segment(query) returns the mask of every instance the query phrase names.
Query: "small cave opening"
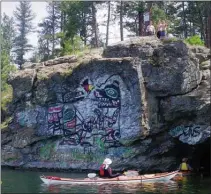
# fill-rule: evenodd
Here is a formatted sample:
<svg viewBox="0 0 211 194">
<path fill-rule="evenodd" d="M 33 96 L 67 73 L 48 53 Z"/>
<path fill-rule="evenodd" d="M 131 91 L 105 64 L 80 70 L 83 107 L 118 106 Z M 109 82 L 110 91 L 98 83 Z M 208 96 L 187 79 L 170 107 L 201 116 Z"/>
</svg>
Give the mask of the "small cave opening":
<svg viewBox="0 0 211 194">
<path fill-rule="evenodd" d="M 211 170 L 210 166 L 211 166 L 210 160 L 211 154 L 210 156 L 211 148 L 211 140 L 209 137 L 206 141 L 200 144 L 193 145 L 189 145 L 178 141 L 176 145 L 178 145 L 173 149 L 175 150 L 172 150 L 177 159 L 177 164 L 180 164 L 183 157 L 184 158 L 188 158 L 188 164 L 192 167 L 194 172 L 201 175 L 202 173 L 204 177 L 205 176 L 211 176 Z"/>
<path fill-rule="evenodd" d="M 194 168 L 195 169 L 199 172 L 205 176 L 209 176 L 211 171 L 210 164 L 211 161 L 210 160 L 211 155 L 210 154 L 211 150 L 210 149 L 210 139 L 211 141 L 210 137 L 209 139 L 202 143 L 194 146 L 194 148 L 192 154 L 192 164 Z"/>
</svg>

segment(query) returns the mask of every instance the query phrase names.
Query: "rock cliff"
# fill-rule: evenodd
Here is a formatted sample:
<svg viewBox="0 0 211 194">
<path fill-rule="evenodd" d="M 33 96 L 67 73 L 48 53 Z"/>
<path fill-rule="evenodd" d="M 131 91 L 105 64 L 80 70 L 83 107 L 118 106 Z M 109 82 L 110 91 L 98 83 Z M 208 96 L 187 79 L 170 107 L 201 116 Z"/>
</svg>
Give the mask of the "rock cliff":
<svg viewBox="0 0 211 194">
<path fill-rule="evenodd" d="M 137 169 L 143 172 L 172 170 L 176 168 L 181 157 L 187 156 L 197 161 L 200 166 L 200 159 L 196 159 L 199 153 L 195 151 L 198 145 L 205 145 L 210 137 L 210 71 L 209 50 L 203 47 L 190 47 L 180 41 L 170 42 L 165 42 L 149 37 L 138 37 L 109 46 L 103 51 L 102 56 L 90 57 L 86 60 L 80 60 L 74 56 L 68 56 L 38 64 L 30 65 L 23 70 L 11 75 L 8 81 L 13 86 L 13 102 L 10 107 L 9 112 L 12 118 L 7 130 L 2 131 L 2 166 L 15 166 L 43 168 L 97 170 L 105 157 L 110 157 L 113 161 L 112 165 L 115 170 L 132 169 Z"/>
</svg>

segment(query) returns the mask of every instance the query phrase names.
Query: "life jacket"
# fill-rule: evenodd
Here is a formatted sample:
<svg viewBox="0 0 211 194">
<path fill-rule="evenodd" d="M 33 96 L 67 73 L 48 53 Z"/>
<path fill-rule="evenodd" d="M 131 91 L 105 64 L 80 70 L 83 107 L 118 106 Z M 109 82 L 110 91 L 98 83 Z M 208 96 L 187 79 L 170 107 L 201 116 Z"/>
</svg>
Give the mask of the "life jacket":
<svg viewBox="0 0 211 194">
<path fill-rule="evenodd" d="M 182 162 L 181 166 L 181 170 L 184 171 L 188 171 L 189 170 L 188 167 L 187 163 L 183 162 Z"/>
<path fill-rule="evenodd" d="M 105 169 L 106 165 L 104 164 L 103 163 L 100 167 L 100 174 L 99 172 L 100 176 L 101 177 L 103 177 L 108 178 L 112 176 L 109 174 L 113 173 L 111 172 L 111 168 L 109 168 Z"/>
<path fill-rule="evenodd" d="M 102 178 L 105 174 L 105 165 L 103 163 L 100 167 L 100 176 L 102 176 Z"/>
</svg>

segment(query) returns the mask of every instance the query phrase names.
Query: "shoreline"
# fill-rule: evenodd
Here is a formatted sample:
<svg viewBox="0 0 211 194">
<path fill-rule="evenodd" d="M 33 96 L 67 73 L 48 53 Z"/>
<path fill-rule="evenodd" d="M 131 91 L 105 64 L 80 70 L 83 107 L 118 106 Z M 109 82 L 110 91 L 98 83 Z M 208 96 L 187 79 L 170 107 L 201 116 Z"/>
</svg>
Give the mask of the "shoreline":
<svg viewBox="0 0 211 194">
<path fill-rule="evenodd" d="M 35 171 L 44 172 L 58 172 L 71 173 L 69 172 L 74 173 L 88 173 L 95 172 L 95 173 L 99 171 L 90 170 L 86 170 L 72 169 L 62 169 L 46 168 L 36 168 L 22 167 L 6 166 L 1 166 L 1 171 L 2 169 L 5 170 L 10 170 L 25 171 L 30 171 L 37 172 Z"/>
</svg>

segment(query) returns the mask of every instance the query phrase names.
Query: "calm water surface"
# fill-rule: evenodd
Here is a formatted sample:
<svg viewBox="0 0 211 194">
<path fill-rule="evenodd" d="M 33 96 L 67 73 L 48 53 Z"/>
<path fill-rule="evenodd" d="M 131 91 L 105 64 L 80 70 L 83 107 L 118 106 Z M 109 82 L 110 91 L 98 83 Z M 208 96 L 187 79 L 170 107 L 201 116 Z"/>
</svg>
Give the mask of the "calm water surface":
<svg viewBox="0 0 211 194">
<path fill-rule="evenodd" d="M 164 194 L 168 193 L 179 194 L 211 194 L 211 178 L 189 177 L 177 182 L 173 181 L 166 183 L 153 183 L 131 184 L 113 185 L 109 184 L 101 185 L 79 185 L 75 186 L 67 185 L 53 185 L 49 186 L 42 183 L 42 182 L 39 178 L 40 175 L 49 175 L 65 177 L 72 178 L 82 178 L 86 177 L 86 174 L 78 173 L 69 173 L 47 172 L 43 172 L 25 171 L 6 169 L 2 169 L 1 176 L 2 183 L 1 188 L 1 193 L 82 193 L 84 194 L 89 193 L 102 194 L 125 193 L 148 194 Z"/>
</svg>

